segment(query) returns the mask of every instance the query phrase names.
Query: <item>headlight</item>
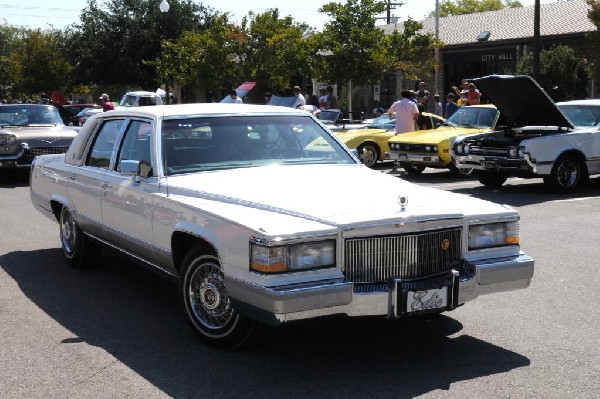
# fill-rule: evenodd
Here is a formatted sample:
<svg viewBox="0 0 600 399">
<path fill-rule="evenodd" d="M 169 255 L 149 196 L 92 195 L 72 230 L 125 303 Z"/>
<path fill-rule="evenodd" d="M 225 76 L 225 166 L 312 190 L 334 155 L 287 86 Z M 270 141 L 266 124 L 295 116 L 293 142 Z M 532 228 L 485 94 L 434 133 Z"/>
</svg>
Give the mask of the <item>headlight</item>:
<svg viewBox="0 0 600 399">
<path fill-rule="evenodd" d="M 466 155 L 468 155 L 470 153 L 470 149 L 469 145 L 465 144 L 464 144 L 462 148 L 462 152 Z"/>
<path fill-rule="evenodd" d="M 326 267 L 331 267 L 335 265 L 335 241 L 333 240 L 306 243 L 274 246 L 266 246 L 254 243 L 251 244 L 251 255 L 250 266 L 251 270 L 263 273 L 275 273 L 297 271 Z"/>
<path fill-rule="evenodd" d="M 14 135 L 10 134 L 6 134 L 4 135 L 0 135 L 0 144 L 13 144 L 17 141 L 17 137 Z"/>
<path fill-rule="evenodd" d="M 501 246 L 510 245 L 517 245 L 520 241 L 520 235 L 519 222 L 510 222 L 476 225 L 469 226 L 469 232 L 468 243 L 469 249 L 477 249 Z"/>
<path fill-rule="evenodd" d="M 508 157 L 511 158 L 516 158 L 517 154 L 517 148 L 515 147 L 509 147 L 508 150 Z"/>
<path fill-rule="evenodd" d="M 460 144 L 458 144 L 454 146 L 454 151 L 456 155 L 462 155 L 462 145 Z"/>
<path fill-rule="evenodd" d="M 392 143 L 394 144 L 391 144 L 391 149 L 395 150 L 399 150 L 400 149 L 400 145 L 396 143 Z"/>
<path fill-rule="evenodd" d="M 524 158 L 525 154 L 525 147 L 521 146 L 517 148 L 517 156 L 520 158 Z"/>
</svg>

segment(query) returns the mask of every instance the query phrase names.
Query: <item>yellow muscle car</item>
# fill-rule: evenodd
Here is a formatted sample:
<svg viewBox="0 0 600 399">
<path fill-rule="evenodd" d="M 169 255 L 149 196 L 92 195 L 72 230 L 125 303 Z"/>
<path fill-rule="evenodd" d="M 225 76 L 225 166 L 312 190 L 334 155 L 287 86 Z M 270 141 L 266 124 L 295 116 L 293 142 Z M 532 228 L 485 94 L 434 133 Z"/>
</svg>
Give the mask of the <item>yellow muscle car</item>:
<svg viewBox="0 0 600 399">
<path fill-rule="evenodd" d="M 369 167 L 373 167 L 377 162 L 385 160 L 385 153 L 389 151 L 388 140 L 395 135 L 394 127 L 395 123 L 395 118 L 389 119 L 388 115 L 384 114 L 376 119 L 369 125 L 362 129 L 339 132 L 335 130 L 331 131 L 348 147 L 352 149 L 357 149 L 359 158 L 363 164 Z M 433 129 L 446 121 L 442 118 L 434 114 L 425 112 L 421 114 L 418 122 L 421 127 L 427 129 Z"/>
<path fill-rule="evenodd" d="M 470 176 L 473 172 L 473 168 L 457 168 L 451 158 L 450 149 L 452 137 L 476 133 L 492 132 L 496 127 L 503 124 L 501 115 L 494 105 L 486 104 L 485 105 L 467 106 L 462 107 L 437 129 L 416 131 L 395 136 L 392 135 L 388 143 L 390 150 L 385 154 L 385 158 L 398 162 L 408 174 L 421 174 L 426 167 L 437 168 L 449 168 L 456 176 Z"/>
</svg>

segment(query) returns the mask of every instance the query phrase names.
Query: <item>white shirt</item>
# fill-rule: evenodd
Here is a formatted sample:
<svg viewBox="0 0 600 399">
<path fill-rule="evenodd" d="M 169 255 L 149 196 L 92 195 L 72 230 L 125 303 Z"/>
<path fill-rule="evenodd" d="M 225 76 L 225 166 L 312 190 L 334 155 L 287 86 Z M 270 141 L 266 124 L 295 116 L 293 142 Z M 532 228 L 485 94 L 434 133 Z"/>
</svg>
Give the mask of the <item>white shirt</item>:
<svg viewBox="0 0 600 399">
<path fill-rule="evenodd" d="M 297 108 L 306 105 L 306 100 L 302 94 L 301 93 L 296 96 L 297 98 L 293 108 Z"/>
<path fill-rule="evenodd" d="M 414 115 L 419 113 L 417 105 L 412 101 L 408 99 L 404 98 L 400 100 L 393 103 L 388 112 L 393 114 L 394 113 L 396 114 L 395 129 L 396 134 L 415 131 L 414 122 Z"/>
</svg>

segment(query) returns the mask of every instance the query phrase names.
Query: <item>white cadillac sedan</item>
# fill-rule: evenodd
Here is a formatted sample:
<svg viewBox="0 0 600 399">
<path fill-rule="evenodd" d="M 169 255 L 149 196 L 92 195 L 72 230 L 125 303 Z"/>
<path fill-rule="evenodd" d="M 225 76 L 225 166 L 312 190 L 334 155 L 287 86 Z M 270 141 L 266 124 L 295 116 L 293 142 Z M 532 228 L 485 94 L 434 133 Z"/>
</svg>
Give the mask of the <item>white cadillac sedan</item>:
<svg viewBox="0 0 600 399">
<path fill-rule="evenodd" d="M 247 340 L 257 323 L 273 324 L 331 315 L 372 316 L 395 318 L 451 311 L 480 295 L 529 287 L 535 262 L 520 250 L 519 215 L 513 208 L 461 195 L 424 188 L 363 166 L 352 152 L 310 113 L 285 107 L 227 104 L 191 104 L 120 109 L 95 115 L 86 122 L 66 154 L 37 156 L 32 166 L 31 199 L 38 210 L 59 223 L 60 239 L 66 262 L 77 268 L 92 267 L 100 247 L 115 250 L 178 280 L 180 297 L 188 322 L 205 342 L 223 348 L 237 348 Z M 356 183 L 367 181 L 379 189 L 376 197 Z"/>
</svg>

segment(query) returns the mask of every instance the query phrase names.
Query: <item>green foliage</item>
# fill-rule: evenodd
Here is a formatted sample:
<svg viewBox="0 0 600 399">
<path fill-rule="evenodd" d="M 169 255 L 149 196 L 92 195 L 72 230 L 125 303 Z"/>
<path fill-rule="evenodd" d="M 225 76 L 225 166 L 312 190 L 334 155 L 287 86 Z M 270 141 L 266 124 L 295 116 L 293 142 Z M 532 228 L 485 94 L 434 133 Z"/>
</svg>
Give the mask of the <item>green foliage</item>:
<svg viewBox="0 0 600 399">
<path fill-rule="evenodd" d="M 395 31 L 386 37 L 387 56 L 385 66 L 385 72 L 390 72 L 399 70 L 403 72 L 405 79 L 412 80 L 417 79 L 420 73 L 431 70 L 435 68 L 435 49 L 436 45 L 440 46 L 442 43 L 436 43 L 434 36 L 430 34 L 420 34 L 419 31 L 423 28 L 422 23 L 409 19 L 403 24 L 404 28 L 402 32 Z"/>
<path fill-rule="evenodd" d="M 540 73 L 537 80 L 540 85 L 554 101 L 565 101 L 575 99 L 585 98 L 587 93 L 588 75 L 584 60 L 576 55 L 573 49 L 564 45 L 556 45 L 551 48 L 540 52 Z M 530 53 L 520 59 L 517 69 L 517 73 L 531 75 L 533 70 L 533 54 Z"/>
<path fill-rule="evenodd" d="M 385 10 L 386 2 L 370 0 L 347 0 L 346 4 L 332 3 L 325 4 L 319 11 L 326 13 L 331 17 L 331 21 L 325 27 L 321 35 L 320 42 L 327 61 L 327 69 L 320 71 L 319 76 L 322 80 L 332 82 L 345 82 L 350 79 L 356 84 L 363 84 L 378 80 L 385 69 L 386 53 L 386 42 L 385 33 L 380 29 L 376 27 L 376 15 L 381 13 Z"/>
<path fill-rule="evenodd" d="M 97 0 L 90 0 L 80 16 L 81 22 L 73 27 L 73 33 L 69 44 L 76 59 L 74 74 L 76 81 L 99 84 L 137 83 L 148 89 L 154 89 L 157 81 L 156 68 L 152 62 L 161 49 L 161 39 L 177 39 L 183 31 L 198 31 L 203 30 L 210 15 L 209 10 L 196 4 L 190 0 L 169 0 L 170 8 L 168 13 L 161 13 L 159 6 L 160 0 L 109 0 L 104 3 L 105 9 L 99 6 Z"/>
<path fill-rule="evenodd" d="M 588 17 L 591 22 L 600 30 L 600 0 L 587 0 L 588 5 L 592 8 L 588 11 Z M 592 52 L 590 61 L 591 65 L 591 71 L 592 75 L 596 81 L 600 81 L 600 55 L 596 52 Z M 594 47 L 592 48 L 600 48 L 600 33 L 597 29 L 597 31 L 590 33 L 589 38 Z"/>
<path fill-rule="evenodd" d="M 440 2 L 440 17 L 452 16 L 499 10 L 506 8 L 510 8 L 523 7 L 519 0 L 444 0 Z M 435 10 L 429 13 L 430 18 L 435 16 Z"/>
</svg>

